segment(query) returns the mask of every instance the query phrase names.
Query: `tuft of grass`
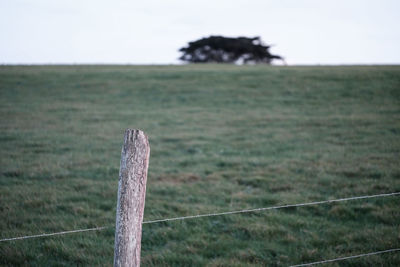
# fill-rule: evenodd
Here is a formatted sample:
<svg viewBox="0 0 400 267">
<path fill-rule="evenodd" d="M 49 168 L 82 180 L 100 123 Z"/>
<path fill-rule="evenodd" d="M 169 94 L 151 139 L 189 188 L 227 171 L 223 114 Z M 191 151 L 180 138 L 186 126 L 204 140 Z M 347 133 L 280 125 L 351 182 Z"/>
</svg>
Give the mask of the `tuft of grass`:
<svg viewBox="0 0 400 267">
<path fill-rule="evenodd" d="M 0 265 L 66 265 L 110 266 L 113 261 L 114 226 L 119 163 L 123 133 L 126 128 L 140 128 L 150 136 L 151 152 L 144 221 L 148 220 L 198 214 L 400 191 L 400 66 L 294 67 L 209 65 L 187 65 L 183 66 L 0 66 L 0 225 L 0 238 L 110 225 L 108 230 L 0 243 Z M 283 266 L 400 247 L 400 216 L 398 196 L 334 204 L 143 225 L 142 264 L 146 266 Z M 400 266 L 400 253 L 390 253 L 340 262 L 340 266 Z"/>
</svg>

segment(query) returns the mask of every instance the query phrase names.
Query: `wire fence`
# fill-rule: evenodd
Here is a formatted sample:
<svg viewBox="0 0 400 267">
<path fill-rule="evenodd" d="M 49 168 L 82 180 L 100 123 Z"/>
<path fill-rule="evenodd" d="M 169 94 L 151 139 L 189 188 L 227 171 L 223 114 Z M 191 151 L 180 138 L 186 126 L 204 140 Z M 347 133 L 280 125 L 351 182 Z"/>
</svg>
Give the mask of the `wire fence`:
<svg viewBox="0 0 400 267">
<path fill-rule="evenodd" d="M 315 262 L 299 264 L 300 265 L 291 265 L 290 267 L 310 266 L 313 265 L 321 264 L 339 261 L 345 260 L 358 258 L 362 257 L 375 255 L 392 252 L 400 251 L 400 248 L 393 248 L 395 249 L 391 249 L 379 251 L 368 253 L 356 255 L 349 256 L 332 259 L 324 260 Z"/>
<path fill-rule="evenodd" d="M 107 228 L 109 228 L 112 226 L 103 226 L 101 227 L 89 228 L 85 229 L 81 229 L 65 231 L 58 232 L 52 233 L 47 233 L 32 235 L 16 237 L 1 239 L 0 242 L 12 241 L 19 240 L 35 238 L 45 237 L 61 235 L 76 233 L 86 232 L 91 231 L 96 231 L 103 230 Z"/>
<path fill-rule="evenodd" d="M 347 201 L 367 199 L 385 197 L 396 196 L 400 195 L 400 192 L 394 192 L 390 193 L 387 193 L 371 195 L 358 196 L 343 198 L 311 202 L 300 203 L 258 208 L 221 212 L 194 215 L 177 217 L 160 219 L 155 220 L 145 221 L 141 224 L 149 224 L 182 220 L 226 215 L 247 213 L 289 208 L 311 206 L 315 205 L 328 204 L 342 202 Z M 111 225 L 109 226 L 104 226 L 98 227 L 57 232 L 23 236 L 0 239 L 0 242 L 14 241 L 19 240 L 37 238 L 54 236 L 93 231 L 98 231 L 113 227 L 115 227 Z M 391 249 L 367 253 L 363 254 L 355 255 L 309 263 L 305 263 L 297 265 L 293 265 L 290 267 L 307 266 L 326 263 L 362 257 L 380 254 L 384 253 L 400 251 L 400 248 L 393 248 Z"/>
</svg>

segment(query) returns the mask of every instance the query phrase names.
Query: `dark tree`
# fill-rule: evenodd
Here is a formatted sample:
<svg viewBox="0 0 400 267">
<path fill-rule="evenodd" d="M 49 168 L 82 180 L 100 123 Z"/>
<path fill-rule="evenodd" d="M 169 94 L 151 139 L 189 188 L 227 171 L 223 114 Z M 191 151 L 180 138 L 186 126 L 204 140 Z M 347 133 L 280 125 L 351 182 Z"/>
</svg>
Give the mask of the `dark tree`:
<svg viewBox="0 0 400 267">
<path fill-rule="evenodd" d="M 234 63 L 243 62 L 244 64 L 249 63 L 263 63 L 270 64 L 275 59 L 284 60 L 281 56 L 271 54 L 269 51 L 270 46 L 264 45 L 259 37 L 250 38 L 244 37 L 232 38 L 220 36 L 212 36 L 200 39 L 189 43 L 187 47 L 184 47 L 178 50 L 184 54 L 178 59 L 193 63 Z"/>
</svg>

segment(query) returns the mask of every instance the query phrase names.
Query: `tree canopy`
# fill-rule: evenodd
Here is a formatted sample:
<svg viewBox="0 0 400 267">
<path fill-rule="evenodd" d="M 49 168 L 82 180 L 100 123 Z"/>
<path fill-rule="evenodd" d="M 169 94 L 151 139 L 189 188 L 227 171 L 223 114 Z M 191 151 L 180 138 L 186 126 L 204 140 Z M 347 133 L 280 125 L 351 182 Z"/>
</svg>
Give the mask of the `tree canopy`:
<svg viewBox="0 0 400 267">
<path fill-rule="evenodd" d="M 184 47 L 178 50 L 184 54 L 178 59 L 193 63 L 263 63 L 270 64 L 275 59 L 284 60 L 281 56 L 272 54 L 269 52 L 270 46 L 263 44 L 260 37 L 249 38 L 247 37 L 239 37 L 235 38 L 219 36 L 212 36 L 200 39 L 195 41 L 189 42 L 187 47 Z"/>
</svg>

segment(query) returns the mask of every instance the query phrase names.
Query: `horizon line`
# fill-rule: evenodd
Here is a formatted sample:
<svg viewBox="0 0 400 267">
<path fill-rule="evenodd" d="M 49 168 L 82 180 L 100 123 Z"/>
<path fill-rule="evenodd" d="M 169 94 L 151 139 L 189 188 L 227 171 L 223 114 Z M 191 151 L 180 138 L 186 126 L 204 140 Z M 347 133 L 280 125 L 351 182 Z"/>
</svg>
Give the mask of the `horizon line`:
<svg viewBox="0 0 400 267">
<path fill-rule="evenodd" d="M 279 67 L 302 66 L 399 66 L 400 62 L 396 63 L 395 62 L 389 63 L 333 63 L 308 63 L 286 64 L 245 64 L 223 63 L 161 63 L 121 63 L 99 62 L 94 63 L 92 62 L 88 62 L 72 63 L 62 62 L 52 63 L 46 62 L 44 63 L 0 63 L 0 66 L 97 66 L 159 66 L 175 66 L 198 65 L 221 65 L 244 66 L 270 66 Z"/>
</svg>

